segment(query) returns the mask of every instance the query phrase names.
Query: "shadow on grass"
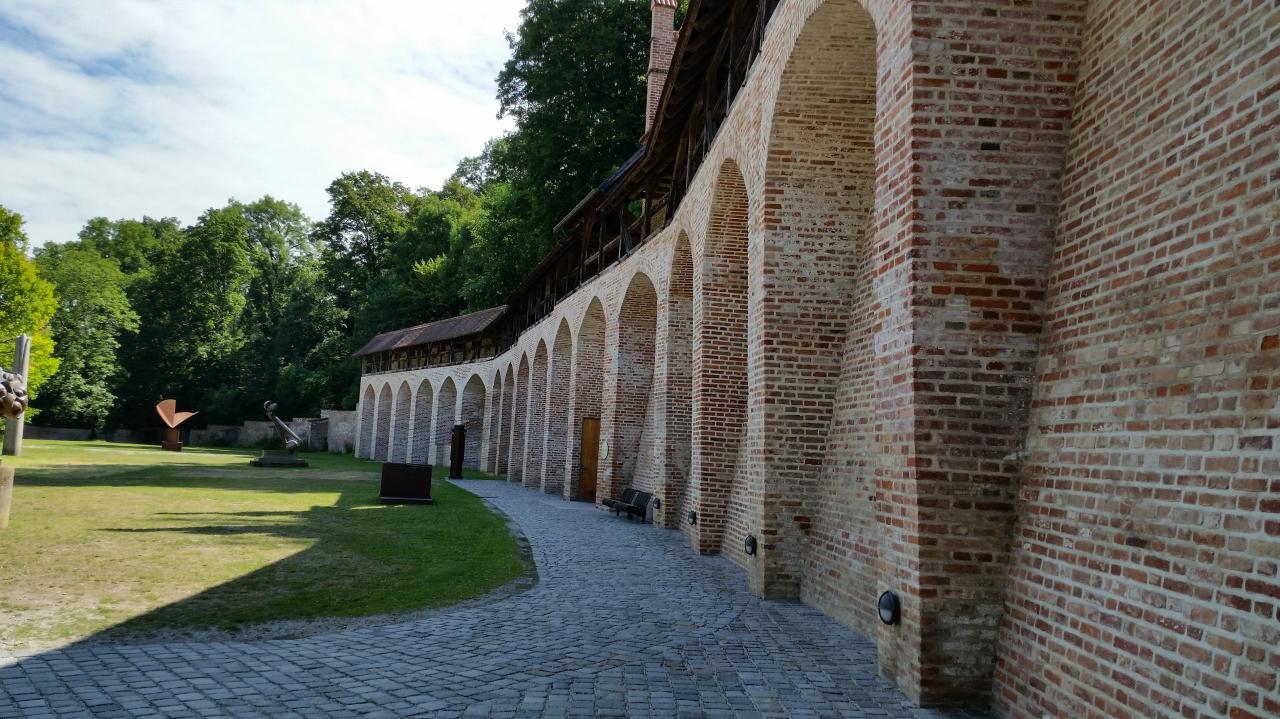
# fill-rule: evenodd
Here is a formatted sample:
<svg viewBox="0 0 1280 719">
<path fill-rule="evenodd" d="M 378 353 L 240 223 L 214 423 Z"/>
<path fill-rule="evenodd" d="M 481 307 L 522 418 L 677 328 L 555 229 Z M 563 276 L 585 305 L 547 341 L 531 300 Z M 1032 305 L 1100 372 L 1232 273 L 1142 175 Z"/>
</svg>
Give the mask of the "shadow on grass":
<svg viewBox="0 0 1280 719">
<path fill-rule="evenodd" d="M 81 641 L 141 641 L 177 638 L 214 629 L 233 633 L 254 626 L 253 636 L 263 636 L 263 623 L 390 614 L 444 606 L 488 593 L 526 573 L 529 565 L 503 518 L 493 513 L 479 498 L 444 481 L 433 481 L 434 505 L 379 505 L 376 464 L 366 463 L 360 479 L 326 479 L 324 469 L 262 470 L 217 464 L 175 462 L 162 464 L 72 465 L 21 468 L 18 487 L 75 488 L 132 488 L 163 491 L 131 501 L 165 503 L 170 489 L 211 491 L 210 504 L 219 502 L 218 490 L 256 493 L 337 495 L 333 503 L 294 510 L 174 511 L 171 506 L 157 506 L 138 517 L 138 524 L 160 526 L 93 526 L 91 533 L 155 536 L 150 548 L 172 546 L 175 561 L 209 562 L 210 553 L 297 550 L 285 558 L 127 620 Z M 195 537 L 221 537 L 227 541 L 201 541 Z M 298 634 L 298 626 L 285 628 L 286 635 Z"/>
</svg>

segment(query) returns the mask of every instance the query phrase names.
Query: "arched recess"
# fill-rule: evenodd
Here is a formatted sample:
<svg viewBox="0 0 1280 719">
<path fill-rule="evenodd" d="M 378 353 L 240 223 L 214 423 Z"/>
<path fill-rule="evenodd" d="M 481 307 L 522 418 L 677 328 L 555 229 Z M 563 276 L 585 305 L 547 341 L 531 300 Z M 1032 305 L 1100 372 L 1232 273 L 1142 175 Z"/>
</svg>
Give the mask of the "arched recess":
<svg viewBox="0 0 1280 719">
<path fill-rule="evenodd" d="M 452 433 L 455 422 L 457 403 L 457 389 L 452 377 L 446 377 L 442 383 L 438 392 L 434 424 L 434 437 L 435 463 L 448 468 L 450 461 L 450 453 Z"/>
<path fill-rule="evenodd" d="M 692 447 L 690 499 L 700 515 L 692 530 L 700 553 L 718 553 L 729 533 L 728 554 L 744 565 L 747 559 L 740 548 L 746 535 L 754 531 L 746 486 L 745 437 L 747 399 L 748 241 L 748 203 L 744 178 L 733 160 L 726 160 L 720 168 L 713 196 L 706 236 L 701 272 L 695 275 L 693 314 Z"/>
<path fill-rule="evenodd" d="M 672 258 L 668 291 L 665 334 L 666 370 L 665 382 L 666 410 L 666 455 L 663 499 L 665 510 L 662 514 L 667 526 L 690 526 L 683 519 L 691 508 L 687 496 L 692 450 L 691 420 L 692 400 L 693 291 L 693 268 L 689 237 L 682 231 L 677 238 Z"/>
<path fill-rule="evenodd" d="M 514 422 L 513 418 L 515 402 L 515 368 L 509 364 L 503 372 L 501 423 L 500 431 L 498 437 L 497 474 L 502 475 L 508 475 Z"/>
<path fill-rule="evenodd" d="M 548 354 L 546 343 L 540 340 L 535 352 L 528 383 L 528 410 L 525 469 L 523 484 L 530 487 L 538 487 L 543 485 L 543 461 L 545 444 L 546 410 L 546 389 L 548 362 Z"/>
<path fill-rule="evenodd" d="M 431 452 L 431 445 L 433 414 L 433 403 L 434 395 L 432 386 L 428 379 L 423 379 L 419 385 L 414 403 L 414 425 L 412 442 L 411 461 L 422 464 L 431 463 L 433 459 Z"/>
<path fill-rule="evenodd" d="M 528 355 L 522 353 L 513 394 L 515 399 L 512 423 L 513 429 L 511 439 L 508 480 L 523 482 L 525 475 L 525 443 L 528 402 L 528 391 L 530 371 Z"/>
<path fill-rule="evenodd" d="M 594 441 L 584 457 L 583 437 L 585 432 L 598 431 L 601 418 L 601 404 L 604 381 L 604 351 L 606 327 L 606 317 L 602 303 L 598 297 L 591 300 L 576 333 L 576 347 L 574 352 L 572 374 L 573 396 L 573 425 L 569 430 L 572 441 L 566 463 L 569 483 L 568 496 L 573 499 L 596 502 L 598 497 L 597 486 L 600 475 L 598 453 L 599 435 L 593 433 Z"/>
<path fill-rule="evenodd" d="M 762 243 L 770 248 L 763 270 L 770 279 L 760 298 L 760 326 L 771 350 L 761 355 L 761 378 L 768 391 L 763 397 L 762 430 L 765 494 L 762 558 L 767 576 L 779 578 L 765 589 L 769 596 L 800 596 L 869 632 L 875 628 L 874 602 L 881 588 L 876 581 L 876 550 L 881 532 L 875 522 L 875 422 L 877 382 L 873 340 L 880 314 L 873 288 L 871 245 L 876 174 L 874 153 L 877 85 L 876 30 L 870 16 L 856 0 L 827 0 L 807 19 L 783 71 L 772 118 L 765 170 Z"/>
<path fill-rule="evenodd" d="M 643 273 L 637 272 L 631 279 L 619 309 L 615 400 L 613 410 L 612 436 L 613 446 L 606 460 L 610 471 L 606 473 L 602 488 L 607 496 L 616 497 L 628 486 L 655 493 L 658 489 L 660 468 L 642 460 L 641 453 L 645 446 L 642 440 L 651 434 L 654 419 L 650 410 L 655 356 L 657 296 L 652 280 Z"/>
<path fill-rule="evenodd" d="M 570 403 L 570 383 L 572 359 L 572 334 L 567 319 L 562 318 L 552 348 L 548 385 L 546 449 L 545 453 L 546 461 L 543 488 L 547 493 L 561 494 L 565 488 L 567 470 L 566 457 L 570 443 L 569 431 L 569 418 L 572 413 Z"/>
<path fill-rule="evenodd" d="M 384 384 L 379 392 L 377 404 L 377 415 L 373 457 L 377 461 L 385 462 L 388 458 L 389 438 L 391 424 L 392 404 L 392 394 L 389 384 Z"/>
<path fill-rule="evenodd" d="M 505 427 L 503 420 L 503 402 L 505 398 L 503 382 L 503 372 L 500 368 L 494 372 L 491 386 L 492 396 L 489 409 L 489 430 L 486 456 L 482 465 L 482 470 L 494 474 L 498 473 L 501 437 Z"/>
<path fill-rule="evenodd" d="M 371 458 L 373 453 L 373 443 L 376 396 L 372 385 L 366 387 L 360 406 L 360 432 L 359 445 L 357 453 L 358 457 L 366 459 Z"/>
<path fill-rule="evenodd" d="M 467 382 L 463 389 L 460 421 L 465 427 L 464 468 L 479 470 L 481 462 L 481 450 L 486 394 L 484 382 L 478 374 L 473 374 Z"/>
<path fill-rule="evenodd" d="M 406 462 L 410 445 L 409 430 L 412 395 L 410 385 L 406 381 L 401 383 L 396 392 L 392 421 L 394 429 L 391 434 L 390 440 L 389 461 L 394 462 Z"/>
</svg>

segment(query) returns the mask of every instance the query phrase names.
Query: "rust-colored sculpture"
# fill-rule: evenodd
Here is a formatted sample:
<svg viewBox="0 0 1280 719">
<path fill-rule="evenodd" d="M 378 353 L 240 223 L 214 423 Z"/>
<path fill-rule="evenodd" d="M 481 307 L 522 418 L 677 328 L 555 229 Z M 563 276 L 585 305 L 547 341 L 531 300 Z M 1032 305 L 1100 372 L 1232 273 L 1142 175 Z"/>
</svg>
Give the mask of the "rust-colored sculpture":
<svg viewBox="0 0 1280 719">
<path fill-rule="evenodd" d="M 166 438 L 162 446 L 163 450 L 181 452 L 182 448 L 178 426 L 191 417 L 195 416 L 198 412 L 176 412 L 176 400 L 166 399 L 156 404 L 156 411 L 168 427 Z"/>
</svg>

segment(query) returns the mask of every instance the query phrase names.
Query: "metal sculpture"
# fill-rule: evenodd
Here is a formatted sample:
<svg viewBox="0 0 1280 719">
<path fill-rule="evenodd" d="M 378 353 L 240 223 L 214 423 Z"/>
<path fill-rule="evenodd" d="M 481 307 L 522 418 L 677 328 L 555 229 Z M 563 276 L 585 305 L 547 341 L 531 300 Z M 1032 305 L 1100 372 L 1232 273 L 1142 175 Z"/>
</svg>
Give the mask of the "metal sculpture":
<svg viewBox="0 0 1280 719">
<path fill-rule="evenodd" d="M 29 403 L 25 380 L 22 375 L 9 372 L 0 367 L 0 416 L 9 421 L 12 429 L 12 424 L 20 420 L 28 407 Z M 13 468 L 4 466 L 0 462 L 0 530 L 8 526 L 13 486 Z"/>
<path fill-rule="evenodd" d="M 269 399 L 264 405 L 264 410 L 276 433 L 285 446 L 285 451 L 273 450 L 264 450 L 259 458 L 250 461 L 251 466 L 264 467 L 308 467 L 308 463 L 296 456 L 297 449 L 301 444 L 301 440 L 295 432 L 282 420 L 275 415 L 279 405 Z"/>
<path fill-rule="evenodd" d="M 29 401 L 25 380 L 22 375 L 9 372 L 0 367 L 0 417 L 9 420 L 16 420 L 20 419 L 28 407 Z"/>
<path fill-rule="evenodd" d="M 165 441 L 162 446 L 163 450 L 179 452 L 183 450 L 178 426 L 199 412 L 176 412 L 176 400 L 170 399 L 164 399 L 155 406 L 157 412 L 168 428 Z"/>
</svg>

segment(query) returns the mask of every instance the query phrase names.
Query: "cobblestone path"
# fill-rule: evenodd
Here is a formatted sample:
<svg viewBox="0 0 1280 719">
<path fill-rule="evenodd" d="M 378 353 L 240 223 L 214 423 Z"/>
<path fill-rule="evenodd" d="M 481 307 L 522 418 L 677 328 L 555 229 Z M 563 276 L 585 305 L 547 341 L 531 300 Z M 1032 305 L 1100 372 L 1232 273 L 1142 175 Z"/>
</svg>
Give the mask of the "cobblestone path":
<svg viewBox="0 0 1280 719">
<path fill-rule="evenodd" d="M 985 714 L 915 709 L 877 674 L 874 644 L 799 603 L 761 601 L 746 591 L 743 574 L 724 559 L 694 555 L 679 533 L 616 518 L 580 503 L 570 503 L 501 481 L 464 481 L 456 484 L 487 498 L 517 523 L 530 541 L 540 577 L 534 589 L 495 602 L 453 609 L 423 618 L 296 639 L 148 644 L 85 644 L 30 656 L 0 657 L 0 717 L 405 717 L 547 717 L 570 716 L 699 717 L 979 717 Z"/>
</svg>

